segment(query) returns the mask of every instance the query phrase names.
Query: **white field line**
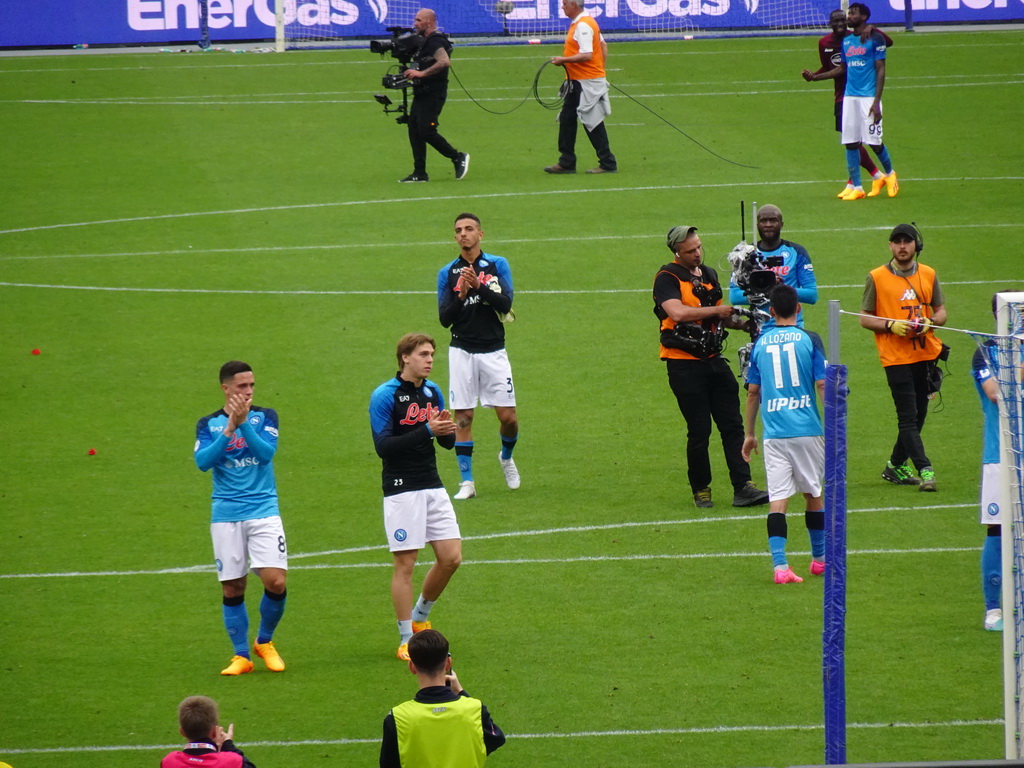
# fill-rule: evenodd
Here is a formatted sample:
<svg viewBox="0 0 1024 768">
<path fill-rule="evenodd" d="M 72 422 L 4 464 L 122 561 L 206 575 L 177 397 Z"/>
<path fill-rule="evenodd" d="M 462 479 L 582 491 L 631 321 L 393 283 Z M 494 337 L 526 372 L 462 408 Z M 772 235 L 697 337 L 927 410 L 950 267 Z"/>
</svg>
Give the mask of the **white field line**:
<svg viewBox="0 0 1024 768">
<path fill-rule="evenodd" d="M 121 97 L 61 99 L 20 99 L 0 100 L 0 104 L 91 106 L 133 106 L 144 107 L 189 106 L 197 107 L 268 106 L 305 104 L 310 105 L 320 104 L 329 105 L 366 104 L 366 96 L 350 98 L 324 98 L 322 94 L 313 98 L 306 96 L 296 95 L 290 98 L 236 98 L 213 100 L 218 97 L 165 98 L 157 101 L 155 97 Z M 818 93 L 814 88 L 773 89 L 769 91 L 748 88 L 739 90 L 697 91 L 684 89 L 677 92 L 662 91 L 647 93 L 622 90 L 624 94 L 636 99 L 676 99 L 683 95 L 688 98 L 707 98 L 793 94 L 810 95 Z M 1024 83 L 1024 79 L 1004 79 L 988 81 L 914 84 L 913 88 L 917 89 L 993 87 L 1001 89 L 1009 85 L 1018 85 Z M 506 96 L 448 97 L 447 103 L 497 103 L 521 101 L 522 94 Z M 633 86 L 627 83 L 627 88 L 651 87 L 646 85 Z"/>
<path fill-rule="evenodd" d="M 258 214 L 275 211 L 308 210 L 374 205 L 408 204 L 408 197 L 387 198 L 257 207 L 236 209 L 165 214 L 24 227 L 0 230 L 0 235 L 90 226 L 225 215 Z M 652 185 L 597 188 L 588 190 L 588 194 L 618 194 L 628 192 L 671 191 L 717 188 L 722 189 L 752 187 L 751 181 L 710 184 L 686 184 Z M 495 192 L 473 194 L 474 199 L 499 199 L 575 195 L 579 193 L 578 188 L 567 189 Z M 950 182 L 958 184 L 969 181 L 999 182 L 1004 181 L 1015 182 L 1024 180 L 1024 176 L 997 176 L 993 177 L 959 177 L 905 178 L 911 182 L 940 183 Z M 834 184 L 834 180 L 806 179 L 787 181 L 773 181 L 772 186 L 785 186 L 823 184 Z M 461 194 L 423 196 L 416 200 L 434 202 L 452 200 L 465 200 L 465 195 Z"/>
<path fill-rule="evenodd" d="M 804 731 L 822 731 L 825 727 L 821 724 L 785 724 L 781 725 L 748 725 L 647 729 L 623 729 L 536 733 L 506 733 L 510 742 L 519 739 L 570 739 L 624 737 L 645 737 L 669 735 L 694 735 Z M 0 745 L 0 754 L 9 755 L 98 753 L 108 752 L 168 751 L 181 749 L 182 743 L 158 745 L 119 745 L 10 749 Z M 1002 719 L 957 720 L 932 722 L 903 722 L 847 723 L 847 729 L 863 730 L 896 728 L 907 729 L 938 729 L 1003 725 Z M 321 746 L 379 744 L 380 738 L 301 739 L 284 741 L 246 741 L 243 748 Z"/>
<path fill-rule="evenodd" d="M 326 90 L 271 92 L 241 95 L 232 93 L 184 94 L 173 96 L 157 96 L 149 95 L 129 96 L 125 95 L 88 99 L 89 104 L 116 103 L 159 103 L 167 99 L 174 99 L 173 104 L 183 101 L 192 104 L 214 99 L 224 99 L 226 104 L 239 103 L 264 103 L 253 99 L 288 99 L 314 97 L 319 101 L 325 97 L 353 96 L 353 103 L 366 103 L 366 89 L 330 91 Z M 902 86 L 925 82 L 938 88 L 945 84 L 934 82 L 941 80 L 963 80 L 969 78 L 981 78 L 984 84 L 1006 85 L 1007 77 L 1024 78 L 1024 72 L 1011 73 L 1000 72 L 996 73 L 947 74 L 937 75 L 903 76 L 891 79 L 890 83 L 897 82 Z M 794 78 L 776 78 L 727 83 L 723 85 L 749 87 L 753 85 L 792 84 Z M 679 88 L 681 83 L 677 82 L 631 82 L 628 86 L 640 88 Z M 488 93 L 511 91 L 521 95 L 525 86 L 515 85 L 499 86 L 490 84 L 485 88 Z M 493 97 L 487 100 L 518 100 L 519 96 Z M 27 100 L 0 100 L 0 103 L 19 103 Z M 78 99 L 60 99 L 60 103 L 76 103 Z M 685 95 L 702 95 L 687 89 Z M 33 103 L 46 103 L 42 100 L 28 100 Z M 708 92 L 703 95 L 719 95 L 718 92 Z M 802 92 L 806 89 L 798 89 L 790 92 Z M 965 83 L 973 86 L 979 83 Z M 243 98 L 251 101 L 240 102 Z M 949 85 L 959 85 L 952 81 Z M 680 95 L 674 93 L 662 95 Z"/>
<path fill-rule="evenodd" d="M 549 536 L 557 534 L 658 527 L 678 525 L 762 520 L 764 514 L 747 514 L 674 520 L 638 521 L 585 526 L 577 526 L 494 533 L 463 537 L 465 542 L 532 536 Z M 462 565 L 502 565 L 565 564 L 599 562 L 682 560 L 696 560 L 728 557 L 743 558 L 764 556 L 764 551 L 753 552 L 645 554 L 639 555 L 606 555 L 559 558 L 527 558 L 464 560 Z M 0 579 L 137 576 L 201 573 L 213 573 L 213 565 L 201 564 L 190 566 L 142 570 L 97 571 L 87 572 L 82 571 L 0 574 Z M 954 553 L 976 551 L 978 547 L 947 547 L 942 548 L 876 549 L 848 550 L 851 555 Z M 288 555 L 291 561 L 365 552 L 386 551 L 386 545 L 367 545 L 356 547 Z M 390 560 L 368 562 L 336 564 L 291 565 L 291 570 L 310 570 L 391 567 Z M 917 511 L 973 508 L 976 503 L 922 506 L 918 507 L 884 507 L 850 510 L 851 514 L 898 511 L 912 509 Z M 793 551 L 797 556 L 810 553 Z M 417 565 L 430 565 L 428 560 Z"/>
<path fill-rule="evenodd" d="M 136 251 L 105 253 L 22 255 L 0 255 L 0 261 L 22 261 L 52 259 L 144 258 L 221 254 L 233 255 L 240 254 L 278 253 L 383 248 L 392 249 L 407 245 L 407 243 L 364 243 L 355 242 L 315 245 L 268 246 L 217 248 L 180 248 L 156 251 Z M 944 230 L 1019 228 L 1024 227 L 1024 221 L 991 223 L 938 224 L 929 226 L 929 231 Z M 889 226 L 867 226 L 869 227 L 825 228 L 800 228 L 800 236 L 811 234 L 848 232 L 861 233 L 872 231 L 889 231 Z M 504 238 L 499 241 L 488 240 L 499 243 L 494 249 L 499 251 L 509 244 L 540 244 L 565 242 L 564 236 L 552 237 L 538 237 Z M 590 235 L 588 241 L 650 241 L 653 236 L 649 233 L 635 234 Z M 420 245 L 426 247 L 451 247 L 452 239 L 421 241 Z M 735 235 L 732 231 L 725 232 L 707 231 L 705 237 L 729 237 Z"/>
<path fill-rule="evenodd" d="M 232 63 L 226 62 L 182 63 L 168 64 L 168 54 L 163 52 L 138 52 L 125 61 L 123 53 L 111 53 L 124 63 L 118 66 L 10 68 L 0 66 L 0 76 L 10 77 L 27 74 L 44 74 L 68 72 L 91 72 L 120 71 L 141 72 L 151 70 L 167 71 L 172 70 L 251 69 L 255 66 L 280 68 L 365 66 L 380 67 L 383 61 L 374 55 L 368 55 L 366 59 L 339 60 L 335 58 L 321 58 L 311 61 L 302 60 L 305 54 L 316 55 L 324 51 L 293 51 L 280 58 L 260 58 L 257 63 L 247 56 L 244 60 L 234 59 Z M 641 50 L 622 52 L 616 51 L 615 60 L 643 57 L 670 57 L 724 55 L 734 57 L 737 51 L 732 47 L 721 50 L 705 50 L 703 45 L 692 50 L 650 51 Z M 475 55 L 484 49 L 480 47 L 463 48 L 454 64 L 524 61 L 543 62 L 547 57 L 541 53 L 532 53 L 516 56 L 501 56 Z M 944 48 L 996 48 L 1005 47 L 1019 49 L 1019 31 L 986 28 L 975 30 L 980 34 L 1004 33 L 1008 38 L 1007 42 L 975 41 L 942 44 Z M 802 46 L 786 49 L 771 49 L 770 55 L 813 52 L 813 47 Z M 138 61 L 156 56 L 165 61 L 162 65 L 139 65 Z M 958 31 L 950 34 L 961 40 L 972 32 Z M 2 60 L 16 60 L 16 52 Z M 68 50 L 65 56 L 79 55 Z M 91 54 L 92 60 L 104 54 Z M 706 39 L 704 43 L 719 42 Z M 650 41 L 658 44 L 666 41 Z"/>
<path fill-rule="evenodd" d="M 111 292 L 182 294 L 255 295 L 344 296 L 374 296 L 436 295 L 436 291 L 428 290 L 393 291 L 369 290 L 303 290 L 209 289 L 95 286 L 6 282 L 0 281 L 0 287 Z M 650 292 L 651 288 L 634 288 L 630 289 L 519 290 L 515 293 L 522 295 L 546 295 L 645 294 Z M 1018 281 L 1003 279 L 969 281 L 943 281 L 943 285 L 1008 285 Z M 818 289 L 863 289 L 863 283 L 855 284 L 819 285 Z"/>
</svg>

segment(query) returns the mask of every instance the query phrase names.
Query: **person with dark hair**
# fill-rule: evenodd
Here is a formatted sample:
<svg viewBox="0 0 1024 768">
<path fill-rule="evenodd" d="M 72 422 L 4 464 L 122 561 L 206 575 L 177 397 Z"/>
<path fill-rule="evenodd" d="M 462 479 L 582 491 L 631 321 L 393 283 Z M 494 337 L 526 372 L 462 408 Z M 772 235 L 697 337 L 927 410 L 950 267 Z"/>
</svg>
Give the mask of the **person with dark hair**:
<svg viewBox="0 0 1024 768">
<path fill-rule="evenodd" d="M 257 768 L 233 742 L 234 723 L 226 730 L 220 726 L 218 707 L 214 700 L 205 696 L 190 696 L 181 702 L 178 709 L 179 733 L 189 741 L 183 750 L 173 751 L 162 759 L 160 768 Z"/>
<path fill-rule="evenodd" d="M 460 249 L 460 256 L 440 269 L 437 278 L 437 297 L 440 324 L 452 330 L 449 351 L 449 395 L 457 426 L 455 448 L 461 479 L 455 500 L 475 498 L 476 490 L 472 466 L 474 446 L 472 427 L 476 405 L 494 409 L 498 419 L 501 448 L 498 458 L 509 490 L 517 490 L 522 482 L 512 454 L 518 440 L 519 428 L 512 371 L 505 345 L 505 324 L 514 321 L 512 276 L 508 261 L 502 257 L 483 252 L 481 246 L 484 236 L 479 218 L 474 213 L 459 213 L 454 222 L 455 239 Z"/>
<path fill-rule="evenodd" d="M 781 210 L 776 205 L 766 204 L 757 209 L 756 216 L 756 224 L 759 236 L 756 248 L 764 259 L 772 258 L 781 259 L 781 263 L 769 268 L 776 274 L 777 281 L 794 287 L 797 291 L 798 300 L 802 304 L 815 304 L 818 299 L 818 290 L 812 262 L 806 249 L 802 245 L 782 239 L 783 217 Z M 730 280 L 729 293 L 730 302 L 733 306 L 746 305 L 751 303 L 743 290 L 734 280 Z M 802 309 L 797 318 L 797 325 L 803 326 Z M 775 324 L 773 319 L 766 322 L 765 327 L 770 327 Z"/>
<path fill-rule="evenodd" d="M 818 79 L 846 76 L 842 113 L 841 143 L 845 145 L 848 174 L 851 188 L 841 193 L 840 198 L 847 201 L 861 199 L 867 196 L 861 184 L 860 153 L 863 144 L 867 144 L 876 154 L 885 172 L 884 182 L 889 198 L 898 195 L 899 186 L 889 153 L 883 142 L 882 99 L 886 73 L 886 40 L 878 30 L 868 24 L 871 12 L 865 4 L 857 2 L 849 5 L 846 19 L 853 33 L 843 38 L 840 63 L 829 72 L 821 74 Z"/>
<path fill-rule="evenodd" d="M 611 151 L 604 121 L 611 111 L 605 67 L 607 58 L 608 46 L 595 19 L 585 10 L 583 0 L 561 0 L 562 11 L 570 22 L 561 56 L 551 57 L 550 63 L 565 68 L 564 101 L 558 116 L 559 129 L 558 138 L 559 161 L 543 170 L 551 174 L 576 174 L 576 161 L 575 146 L 579 121 L 583 123 L 589 140 L 596 152 L 599 165 L 586 173 L 617 173 L 617 160 Z"/>
<path fill-rule="evenodd" d="M 796 325 L 800 309 L 796 288 L 780 283 L 770 293 L 770 312 L 776 323 L 772 327 L 764 329 L 754 344 L 747 373 L 746 430 L 742 453 L 747 462 L 758 449 L 755 427 L 759 411 L 763 425 L 764 458 L 770 499 L 767 525 L 769 548 L 773 558 L 775 584 L 799 583 L 804 580 L 790 568 L 786 553 L 788 534 L 786 515 L 789 497 L 801 492 L 805 500 L 805 523 L 811 541 L 812 559 L 809 568 L 811 575 L 823 575 L 825 568 L 825 534 L 823 497 L 824 445 L 823 429 L 817 398 L 823 398 L 826 360 L 823 344 L 817 335 Z"/>
<path fill-rule="evenodd" d="M 396 351 L 399 369 L 393 378 L 379 386 L 370 396 L 369 415 L 375 450 L 382 461 L 384 526 L 394 564 L 391 592 L 400 638 L 396 658 L 409 661 L 408 644 L 414 633 L 430 628 L 429 613 L 461 563 L 461 534 L 451 501 L 438 475 L 434 442 L 449 451 L 454 447 L 456 427 L 439 388 L 428 378 L 433 366 L 435 343 L 431 336 L 412 333 L 399 339 Z M 419 552 L 429 541 L 435 554 L 435 561 L 424 578 L 420 595 L 414 607 L 412 577 Z"/>
<path fill-rule="evenodd" d="M 415 698 L 393 708 L 384 719 L 379 764 L 381 768 L 470 768 L 484 766 L 487 756 L 505 744 L 506 736 L 493 721 L 486 706 L 466 692 L 452 668 L 448 640 L 437 630 L 425 630 L 414 635 L 409 643 L 409 670 L 416 676 L 419 688 Z"/>
<path fill-rule="evenodd" d="M 849 33 L 846 12 L 841 9 L 837 9 L 831 12 L 829 19 L 831 33 L 820 38 L 818 42 L 819 57 L 821 66 L 814 73 L 807 69 L 802 70 L 802 78 L 809 82 L 832 79 L 834 83 L 834 109 L 835 131 L 842 132 L 842 111 L 847 78 L 845 71 L 836 75 L 836 69 L 842 62 L 842 42 Z M 878 196 L 885 184 L 885 175 L 876 166 L 865 147 L 861 145 L 859 152 L 860 164 L 872 178 L 872 187 L 866 197 Z M 837 196 L 841 199 L 850 194 L 855 187 L 851 178 Z M 893 46 L 893 41 L 883 30 L 871 27 L 881 35 L 885 42 L 887 50 Z"/>
<path fill-rule="evenodd" d="M 438 31 L 436 12 L 425 8 L 418 11 L 413 22 L 413 29 L 425 39 L 416 55 L 415 66 L 404 71 L 404 76 L 412 81 L 413 100 L 408 117 L 408 134 L 414 162 L 413 173 L 399 181 L 405 183 L 430 181 L 426 169 L 426 149 L 428 144 L 453 163 L 456 180 L 464 178 L 468 172 L 470 157 L 468 153 L 457 151 L 438 131 L 438 119 L 447 99 L 448 79 L 448 70 L 451 65 L 450 55 L 453 47 L 447 36 Z"/>
<path fill-rule="evenodd" d="M 917 486 L 920 491 L 937 491 L 935 473 L 921 437 L 930 397 L 935 391 L 931 385 L 931 373 L 942 351 L 942 344 L 933 332 L 934 326 L 946 325 L 947 317 L 943 292 L 934 269 L 918 262 L 918 255 L 923 248 L 922 237 L 914 224 L 900 224 L 893 229 L 889 238 L 891 261 L 869 272 L 862 299 L 860 325 L 873 333 L 895 406 L 898 425 L 898 436 L 889 459 L 880 476 L 892 484 Z M 908 462 L 912 462 L 921 477 L 915 477 Z"/>
<path fill-rule="evenodd" d="M 743 423 L 739 405 L 739 385 L 726 360 L 721 356 L 724 327 L 741 328 L 747 324 L 731 306 L 721 304 L 723 293 L 716 271 L 703 263 L 702 243 L 695 226 L 672 227 L 667 235 L 666 244 L 675 257 L 673 262 L 660 267 L 653 285 L 654 312 L 660 322 L 660 358 L 665 361 L 670 385 L 687 426 L 687 444 L 686 449 L 688 478 L 695 505 L 700 508 L 712 508 L 712 471 L 708 452 L 713 420 L 719 431 L 733 489 L 733 506 L 741 507 L 761 505 L 768 502 L 768 494 L 753 484 L 749 465 L 742 457 Z"/>
<path fill-rule="evenodd" d="M 272 463 L 277 449 L 279 420 L 275 410 L 252 405 L 255 382 L 251 366 L 241 361 L 228 361 L 220 369 L 220 382 L 225 400 L 225 407 L 197 421 L 194 460 L 201 471 L 212 470 L 213 483 L 211 531 L 215 560 L 223 594 L 223 620 L 234 649 L 233 658 L 221 674 L 232 676 L 251 672 L 253 668 L 248 643 L 249 621 L 244 602 L 248 571 L 252 569 L 263 582 L 264 592 L 260 605 L 260 625 L 252 651 L 263 660 L 271 672 L 285 671 L 285 665 L 271 639 L 284 612 L 286 602 L 287 546 L 278 506 L 278 496 Z"/>
</svg>

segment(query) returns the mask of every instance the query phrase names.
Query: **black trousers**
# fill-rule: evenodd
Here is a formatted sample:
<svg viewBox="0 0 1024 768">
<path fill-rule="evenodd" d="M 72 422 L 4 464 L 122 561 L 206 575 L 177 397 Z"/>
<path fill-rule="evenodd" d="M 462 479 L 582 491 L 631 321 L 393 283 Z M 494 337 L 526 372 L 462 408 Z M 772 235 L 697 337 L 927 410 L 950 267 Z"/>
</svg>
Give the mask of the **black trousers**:
<svg viewBox="0 0 1024 768">
<path fill-rule="evenodd" d="M 686 447 L 688 479 L 693 492 L 711 486 L 712 476 L 709 454 L 709 445 L 713 420 L 718 429 L 733 488 L 739 491 L 751 478 L 750 467 L 741 454 L 744 440 L 744 430 L 739 401 L 739 385 L 726 360 L 718 356 L 705 360 L 666 360 L 669 383 L 687 426 L 687 443 Z"/>
<path fill-rule="evenodd" d="M 890 460 L 894 466 L 900 466 L 909 458 L 919 472 L 926 467 L 930 467 L 931 463 L 925 452 L 921 434 L 927 416 L 928 398 L 927 381 L 929 368 L 933 363 L 928 360 L 909 364 L 889 366 L 884 369 L 897 413 L 898 435 Z"/>
<path fill-rule="evenodd" d="M 414 89 L 413 100 L 409 111 L 408 132 L 414 163 L 414 174 L 426 174 L 426 150 L 428 144 L 443 156 L 453 161 L 460 155 L 438 131 L 438 121 L 447 97 L 447 92 L 428 91 L 417 94 Z"/>
<path fill-rule="evenodd" d="M 565 168 L 574 170 L 576 166 L 575 146 L 579 119 L 577 114 L 582 92 L 582 88 L 579 81 L 569 80 L 569 90 L 559 114 L 558 148 L 560 153 L 559 165 Z M 587 131 L 587 135 L 596 152 L 600 167 L 606 170 L 617 170 L 617 162 L 609 147 L 609 143 L 605 126 L 602 121 L 593 131 Z"/>
</svg>

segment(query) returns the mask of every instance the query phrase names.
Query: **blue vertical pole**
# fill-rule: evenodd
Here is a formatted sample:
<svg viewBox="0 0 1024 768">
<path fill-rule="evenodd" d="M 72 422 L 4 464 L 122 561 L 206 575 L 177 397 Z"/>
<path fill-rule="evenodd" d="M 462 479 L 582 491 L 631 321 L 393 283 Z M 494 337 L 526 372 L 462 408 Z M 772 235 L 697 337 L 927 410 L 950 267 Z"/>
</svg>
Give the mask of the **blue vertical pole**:
<svg viewBox="0 0 1024 768">
<path fill-rule="evenodd" d="M 846 531 L 847 509 L 846 489 L 847 423 L 847 370 L 845 366 L 830 363 L 827 367 L 824 404 L 825 462 L 826 564 L 824 598 L 824 622 L 822 639 L 825 730 L 825 764 L 830 765 L 846 764 L 845 636 L 846 596 Z"/>
</svg>

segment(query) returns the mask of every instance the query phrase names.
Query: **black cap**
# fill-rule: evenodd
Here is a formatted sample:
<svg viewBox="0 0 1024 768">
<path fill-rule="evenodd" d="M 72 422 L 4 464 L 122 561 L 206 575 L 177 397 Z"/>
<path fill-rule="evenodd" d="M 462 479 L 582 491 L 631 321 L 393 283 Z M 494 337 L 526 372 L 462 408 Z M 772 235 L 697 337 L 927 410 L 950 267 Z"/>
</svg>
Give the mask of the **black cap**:
<svg viewBox="0 0 1024 768">
<path fill-rule="evenodd" d="M 919 234 L 916 228 L 911 224 L 899 224 L 892 231 L 889 238 L 890 242 L 894 241 L 898 236 L 904 236 L 915 242 L 919 239 Z"/>
</svg>

